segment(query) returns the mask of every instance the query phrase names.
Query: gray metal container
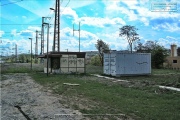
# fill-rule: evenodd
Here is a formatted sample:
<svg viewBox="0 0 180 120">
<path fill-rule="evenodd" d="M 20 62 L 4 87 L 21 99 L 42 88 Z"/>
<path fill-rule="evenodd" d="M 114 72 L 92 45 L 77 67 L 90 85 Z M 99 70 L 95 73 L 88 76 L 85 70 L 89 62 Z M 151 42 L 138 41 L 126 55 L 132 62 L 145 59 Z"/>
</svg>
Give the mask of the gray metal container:
<svg viewBox="0 0 180 120">
<path fill-rule="evenodd" d="M 117 52 L 114 52 L 110 53 L 105 53 L 104 56 L 104 74 L 108 75 L 117 76 L 123 76 L 140 75 L 147 75 L 151 74 L 151 54 L 149 53 L 127 53 Z"/>
</svg>

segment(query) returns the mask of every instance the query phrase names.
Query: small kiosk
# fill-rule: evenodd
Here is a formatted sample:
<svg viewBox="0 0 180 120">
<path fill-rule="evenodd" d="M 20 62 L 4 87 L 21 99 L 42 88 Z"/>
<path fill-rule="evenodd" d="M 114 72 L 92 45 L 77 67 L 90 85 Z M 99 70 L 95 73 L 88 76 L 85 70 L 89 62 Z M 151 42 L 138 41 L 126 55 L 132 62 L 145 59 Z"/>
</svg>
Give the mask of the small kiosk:
<svg viewBox="0 0 180 120">
<path fill-rule="evenodd" d="M 48 73 L 57 73 L 61 74 L 66 73 L 64 74 L 69 73 L 84 73 L 86 72 L 85 67 L 85 54 L 87 53 L 83 52 L 49 52 L 47 56 L 47 53 L 44 54 L 39 56 L 39 58 L 44 58 L 44 73 L 47 73 L 47 67 L 48 69 Z M 48 57 L 48 61 L 47 60 Z M 46 63 L 48 62 L 48 64 Z"/>
</svg>

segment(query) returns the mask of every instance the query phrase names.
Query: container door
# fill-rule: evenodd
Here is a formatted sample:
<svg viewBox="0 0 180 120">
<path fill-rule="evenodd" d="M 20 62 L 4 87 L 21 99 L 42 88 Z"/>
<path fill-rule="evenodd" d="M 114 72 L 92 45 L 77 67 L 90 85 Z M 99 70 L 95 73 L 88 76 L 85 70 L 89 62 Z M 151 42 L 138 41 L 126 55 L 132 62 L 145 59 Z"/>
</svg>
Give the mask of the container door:
<svg viewBox="0 0 180 120">
<path fill-rule="evenodd" d="M 109 54 L 104 54 L 104 69 L 103 67 L 104 71 L 104 74 L 110 75 L 110 65 Z"/>
<path fill-rule="evenodd" d="M 110 73 L 112 76 L 116 76 L 116 54 L 110 54 Z"/>
</svg>

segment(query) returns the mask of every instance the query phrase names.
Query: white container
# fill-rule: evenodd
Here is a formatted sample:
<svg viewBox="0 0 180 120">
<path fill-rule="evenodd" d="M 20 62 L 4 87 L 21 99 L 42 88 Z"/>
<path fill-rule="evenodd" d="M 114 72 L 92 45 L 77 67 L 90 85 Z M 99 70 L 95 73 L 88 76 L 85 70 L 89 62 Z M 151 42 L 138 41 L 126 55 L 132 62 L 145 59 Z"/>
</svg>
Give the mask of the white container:
<svg viewBox="0 0 180 120">
<path fill-rule="evenodd" d="M 117 76 L 123 76 L 140 75 L 147 75 L 151 74 L 151 54 L 149 53 L 127 53 L 117 52 L 114 52 L 110 53 L 105 53 L 104 56 L 104 74 L 108 75 Z"/>
</svg>

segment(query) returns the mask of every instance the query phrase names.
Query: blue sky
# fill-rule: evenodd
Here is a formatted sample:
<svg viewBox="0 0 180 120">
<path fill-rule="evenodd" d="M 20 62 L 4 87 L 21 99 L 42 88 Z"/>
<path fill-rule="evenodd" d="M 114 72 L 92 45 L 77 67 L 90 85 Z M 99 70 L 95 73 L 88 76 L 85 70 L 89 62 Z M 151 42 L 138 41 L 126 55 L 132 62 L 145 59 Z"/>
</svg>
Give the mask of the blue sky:
<svg viewBox="0 0 180 120">
<path fill-rule="evenodd" d="M 169 49 L 171 44 L 177 44 L 180 48 L 180 2 L 177 0 L 61 0 L 61 33 L 60 31 L 61 41 L 60 50 L 65 52 L 67 48 L 70 51 L 78 51 L 79 46 L 78 39 L 78 32 L 76 31 L 73 37 L 73 23 L 76 30 L 80 21 L 81 23 L 81 51 L 92 51 L 96 50 L 95 45 L 97 39 L 101 39 L 110 45 L 111 50 L 124 50 L 128 49 L 128 45 L 127 41 L 123 38 L 119 37 L 119 28 L 125 25 L 132 25 L 139 29 L 137 32 L 139 35 L 142 43 L 143 43 L 149 40 L 157 41 L 160 44 Z M 42 17 L 52 17 L 46 20 L 47 23 L 54 24 L 54 12 L 48 8 L 55 8 L 55 0 L 1 0 L 1 7 L 0 11 L 1 15 L 1 23 L 0 36 L 1 42 L 0 46 L 6 50 L 8 54 L 13 54 L 15 43 L 18 47 L 18 53 L 28 53 L 31 46 L 30 42 L 29 37 L 33 37 L 33 50 L 35 45 L 35 30 L 41 31 Z M 155 3 L 166 3 L 167 6 L 153 6 L 151 5 Z M 51 48 L 53 43 L 53 33 L 51 33 L 50 36 L 50 43 L 49 47 Z M 39 47 L 38 51 L 40 54 L 40 39 L 39 37 L 38 47 Z M 50 32 L 53 32 L 53 24 L 50 26 Z M 174 6 L 168 6 L 170 3 L 174 3 Z M 160 11 L 152 11 L 155 9 L 160 9 Z M 45 52 L 46 50 L 46 40 L 45 42 Z M 163 7 L 166 11 L 161 10 Z M 134 42 L 134 47 L 136 44 Z"/>
</svg>

